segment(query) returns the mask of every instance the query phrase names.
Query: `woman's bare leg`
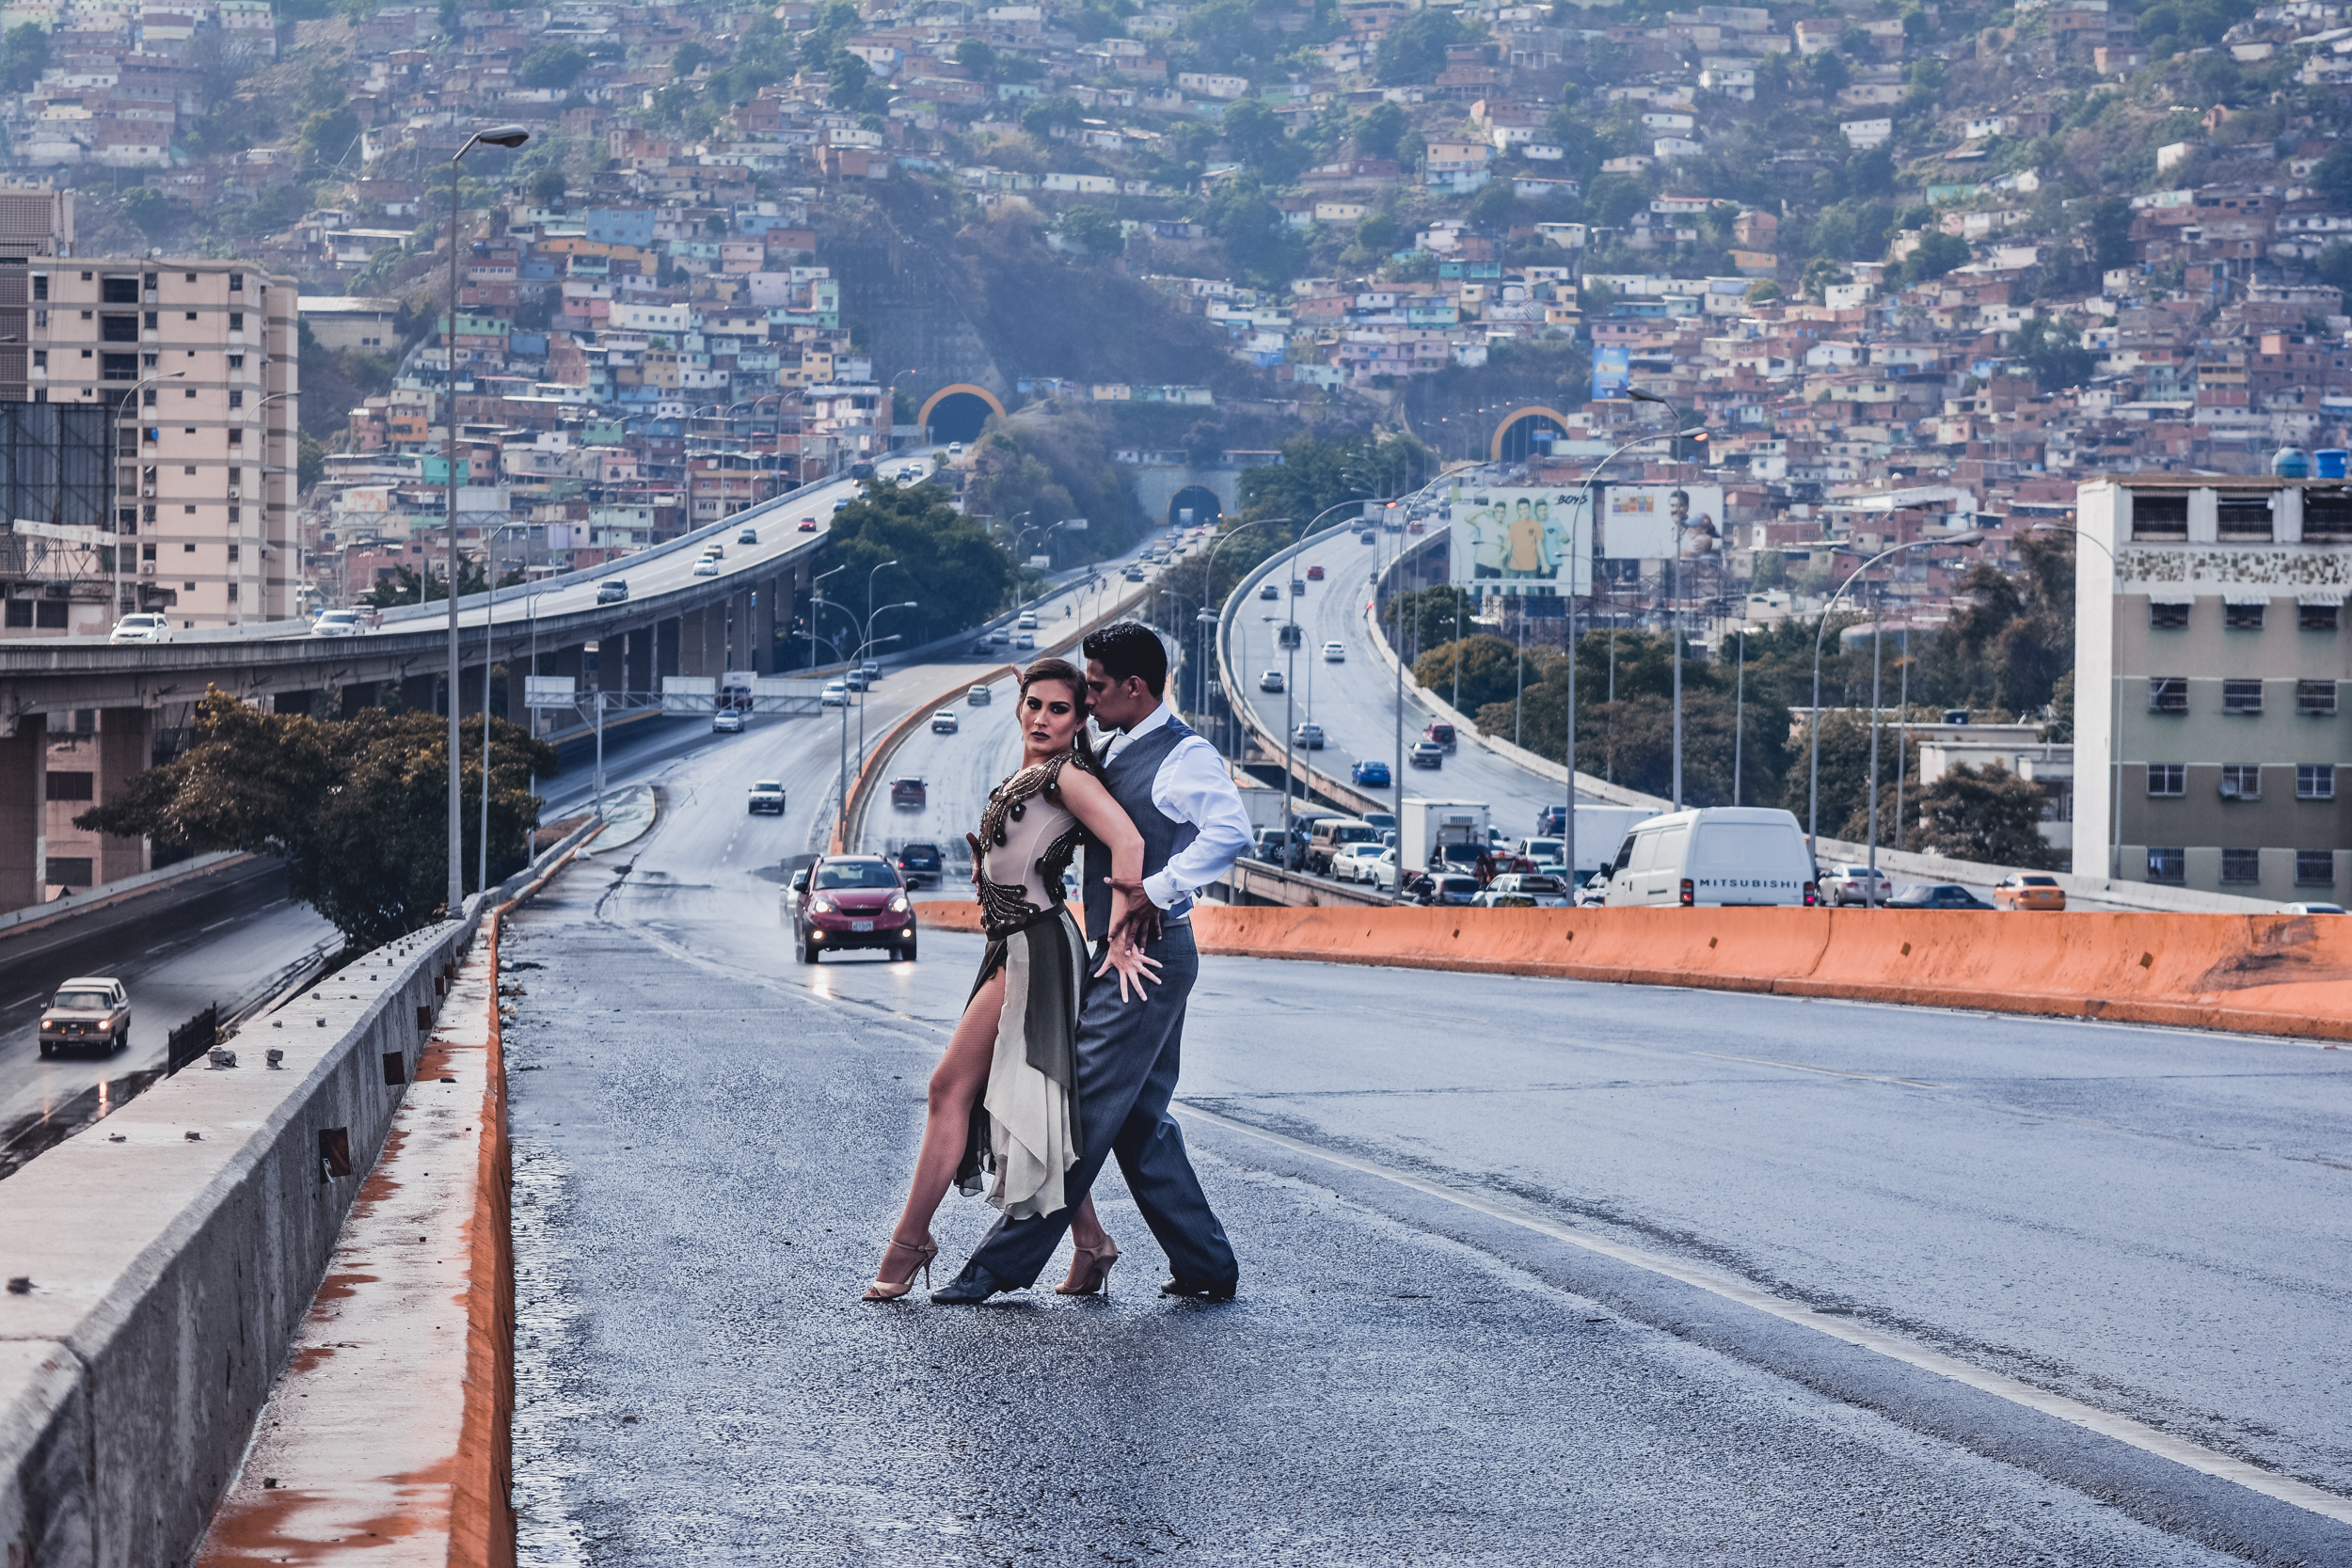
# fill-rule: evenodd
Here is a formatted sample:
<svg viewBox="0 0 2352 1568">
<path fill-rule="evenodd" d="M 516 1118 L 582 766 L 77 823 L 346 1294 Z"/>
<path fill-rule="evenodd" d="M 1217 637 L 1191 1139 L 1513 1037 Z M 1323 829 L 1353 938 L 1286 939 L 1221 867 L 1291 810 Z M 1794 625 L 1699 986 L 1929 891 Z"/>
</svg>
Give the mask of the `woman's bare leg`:
<svg viewBox="0 0 2352 1568">
<path fill-rule="evenodd" d="M 991 1068 L 1005 990 L 1005 974 L 1001 969 L 974 994 L 929 1083 L 927 1118 L 909 1196 L 892 1239 L 915 1245 L 928 1239 L 930 1221 L 952 1181 L 965 1151 L 973 1105 L 984 1089 Z"/>
</svg>

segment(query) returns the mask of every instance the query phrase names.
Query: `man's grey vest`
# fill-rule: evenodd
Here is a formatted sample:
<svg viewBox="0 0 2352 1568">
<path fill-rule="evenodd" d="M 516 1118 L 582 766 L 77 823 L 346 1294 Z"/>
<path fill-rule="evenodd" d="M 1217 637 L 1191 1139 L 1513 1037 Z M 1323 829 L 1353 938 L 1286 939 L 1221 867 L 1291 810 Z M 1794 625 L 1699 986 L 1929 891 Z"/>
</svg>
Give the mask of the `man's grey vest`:
<svg viewBox="0 0 2352 1568">
<path fill-rule="evenodd" d="M 1144 842 L 1143 875 L 1149 877 L 1164 869 L 1170 858 L 1199 836 L 1196 825 L 1170 818 L 1153 803 L 1151 793 L 1161 766 L 1174 747 L 1195 733 L 1172 715 L 1167 723 L 1127 743 L 1104 768 L 1104 783 L 1110 794 L 1134 823 Z M 1089 837 L 1086 847 L 1083 895 L 1086 935 L 1096 940 L 1107 935 L 1112 894 L 1106 880 L 1111 873 L 1110 854 Z M 1193 899 L 1186 894 L 1164 913 L 1167 924 L 1188 920 Z"/>
</svg>

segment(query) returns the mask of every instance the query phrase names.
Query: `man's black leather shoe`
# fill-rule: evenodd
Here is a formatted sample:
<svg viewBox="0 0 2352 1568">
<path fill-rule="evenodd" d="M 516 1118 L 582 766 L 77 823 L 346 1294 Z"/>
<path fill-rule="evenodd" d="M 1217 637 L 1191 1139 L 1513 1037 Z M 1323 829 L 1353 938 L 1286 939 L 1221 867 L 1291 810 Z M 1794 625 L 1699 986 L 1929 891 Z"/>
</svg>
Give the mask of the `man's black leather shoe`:
<svg viewBox="0 0 2352 1568">
<path fill-rule="evenodd" d="M 1160 1294 L 1215 1302 L 1231 1301 L 1235 1293 L 1237 1281 L 1199 1282 L 1174 1278 L 1162 1285 Z"/>
<path fill-rule="evenodd" d="M 949 1285 L 932 1293 L 930 1299 L 937 1305 L 978 1305 L 995 1293 L 1010 1289 L 987 1271 L 976 1264 L 968 1263 Z"/>
</svg>

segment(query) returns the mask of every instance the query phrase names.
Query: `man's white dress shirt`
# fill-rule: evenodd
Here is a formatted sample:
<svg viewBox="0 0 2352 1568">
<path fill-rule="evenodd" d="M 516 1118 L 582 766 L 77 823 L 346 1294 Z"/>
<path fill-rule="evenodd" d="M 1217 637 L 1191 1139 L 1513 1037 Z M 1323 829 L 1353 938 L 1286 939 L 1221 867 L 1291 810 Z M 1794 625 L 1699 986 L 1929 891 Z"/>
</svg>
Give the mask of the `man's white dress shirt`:
<svg viewBox="0 0 2352 1568">
<path fill-rule="evenodd" d="M 1179 742 L 1161 761 L 1152 787 L 1151 801 L 1171 819 L 1193 824 L 1198 835 L 1172 856 L 1166 866 L 1142 880 L 1145 893 L 1156 909 L 1173 911 L 1196 891 L 1223 878 L 1252 844 L 1251 827 L 1237 789 L 1216 748 L 1196 734 Z M 1127 731 L 1112 733 L 1102 756 L 1105 765 L 1137 738 L 1173 721 L 1173 711 L 1163 702 Z"/>
</svg>

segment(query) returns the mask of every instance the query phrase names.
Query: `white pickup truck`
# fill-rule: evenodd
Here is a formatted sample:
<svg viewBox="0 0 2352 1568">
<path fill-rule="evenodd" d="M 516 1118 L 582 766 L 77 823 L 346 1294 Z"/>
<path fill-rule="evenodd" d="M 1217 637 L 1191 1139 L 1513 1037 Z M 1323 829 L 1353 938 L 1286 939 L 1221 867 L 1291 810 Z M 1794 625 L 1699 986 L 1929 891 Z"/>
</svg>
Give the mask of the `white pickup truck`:
<svg viewBox="0 0 2352 1568">
<path fill-rule="evenodd" d="M 750 785 L 747 800 L 749 813 L 755 815 L 765 813 L 782 816 L 787 807 L 787 793 L 784 785 L 779 781 L 758 781 Z"/>
</svg>

